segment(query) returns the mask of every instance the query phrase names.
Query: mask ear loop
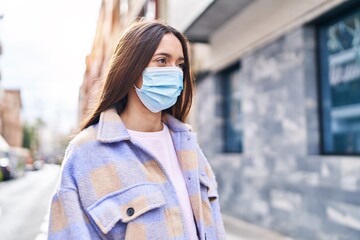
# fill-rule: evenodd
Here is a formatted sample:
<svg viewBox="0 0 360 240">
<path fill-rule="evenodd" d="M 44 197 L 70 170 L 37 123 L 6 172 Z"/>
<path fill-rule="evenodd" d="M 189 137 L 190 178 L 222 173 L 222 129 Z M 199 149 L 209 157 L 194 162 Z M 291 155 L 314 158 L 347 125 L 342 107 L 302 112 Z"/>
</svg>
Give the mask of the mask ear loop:
<svg viewBox="0 0 360 240">
<path fill-rule="evenodd" d="M 135 84 L 133 85 L 136 90 L 141 91 L 141 88 L 137 88 L 137 86 Z"/>
</svg>

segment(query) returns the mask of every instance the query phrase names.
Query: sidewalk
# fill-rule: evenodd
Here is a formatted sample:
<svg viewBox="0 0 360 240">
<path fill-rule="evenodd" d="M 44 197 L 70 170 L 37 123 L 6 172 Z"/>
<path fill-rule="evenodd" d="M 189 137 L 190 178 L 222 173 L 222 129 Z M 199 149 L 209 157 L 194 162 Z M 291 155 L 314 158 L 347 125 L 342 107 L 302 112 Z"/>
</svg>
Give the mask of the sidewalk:
<svg viewBox="0 0 360 240">
<path fill-rule="evenodd" d="M 295 240 L 285 236 L 279 233 L 263 228 L 229 216 L 223 215 L 223 219 L 225 227 L 227 234 L 227 240 Z"/>
</svg>

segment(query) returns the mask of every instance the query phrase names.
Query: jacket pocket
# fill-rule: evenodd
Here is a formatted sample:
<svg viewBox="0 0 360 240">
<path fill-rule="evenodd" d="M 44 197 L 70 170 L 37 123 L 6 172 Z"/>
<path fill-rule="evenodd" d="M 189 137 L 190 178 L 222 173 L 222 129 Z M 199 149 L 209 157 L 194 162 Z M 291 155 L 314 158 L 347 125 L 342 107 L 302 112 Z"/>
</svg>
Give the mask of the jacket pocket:
<svg viewBox="0 0 360 240">
<path fill-rule="evenodd" d="M 106 234 L 114 227 L 117 222 L 127 223 L 135 219 L 149 211 L 162 206 L 165 205 L 165 199 L 158 185 L 150 183 L 145 183 L 136 185 L 108 194 L 97 201 L 86 209 L 92 219 L 103 233 Z"/>
<path fill-rule="evenodd" d="M 210 201 L 212 201 L 218 198 L 217 186 L 215 181 L 213 181 L 205 174 L 200 174 L 199 180 L 200 178 L 200 184 L 206 188 L 207 190 L 208 197 Z"/>
</svg>

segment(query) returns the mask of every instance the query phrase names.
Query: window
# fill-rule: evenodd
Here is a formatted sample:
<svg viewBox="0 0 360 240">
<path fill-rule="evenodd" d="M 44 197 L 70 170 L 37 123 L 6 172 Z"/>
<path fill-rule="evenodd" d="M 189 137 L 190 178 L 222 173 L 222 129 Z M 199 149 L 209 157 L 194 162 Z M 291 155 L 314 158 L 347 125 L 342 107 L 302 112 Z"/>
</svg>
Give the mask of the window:
<svg viewBox="0 0 360 240">
<path fill-rule="evenodd" d="M 239 74 L 240 70 L 239 64 L 230 67 L 221 72 L 220 75 L 223 87 L 223 102 L 224 136 L 224 152 L 233 153 L 242 152 L 242 133 L 241 108 L 241 94 Z"/>
<path fill-rule="evenodd" d="M 327 24 L 319 27 L 319 41 L 321 76 L 322 119 L 322 147 L 323 153 L 328 154 L 356 155 L 360 153 L 360 8 L 350 14 L 342 16 Z"/>
</svg>

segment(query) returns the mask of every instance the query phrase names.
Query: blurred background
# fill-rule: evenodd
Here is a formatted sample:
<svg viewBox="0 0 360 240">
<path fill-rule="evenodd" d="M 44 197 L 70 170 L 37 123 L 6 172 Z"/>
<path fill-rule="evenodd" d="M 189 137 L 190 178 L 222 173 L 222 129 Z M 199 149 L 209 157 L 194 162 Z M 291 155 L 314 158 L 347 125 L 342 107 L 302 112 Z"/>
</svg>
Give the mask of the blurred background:
<svg viewBox="0 0 360 240">
<path fill-rule="evenodd" d="M 49 201 L 55 186 L 65 148 L 87 111 L 93 104 L 109 59 L 120 36 L 129 22 L 138 16 L 150 19 L 160 18 L 184 33 L 190 41 L 191 59 L 196 81 L 195 101 L 188 121 L 198 133 L 198 139 L 216 174 L 222 212 L 229 239 L 297 239 L 310 240 L 324 239 L 335 240 L 360 239 L 360 0 L 88 0 L 0 0 L 0 239 L 46 239 Z"/>
</svg>

